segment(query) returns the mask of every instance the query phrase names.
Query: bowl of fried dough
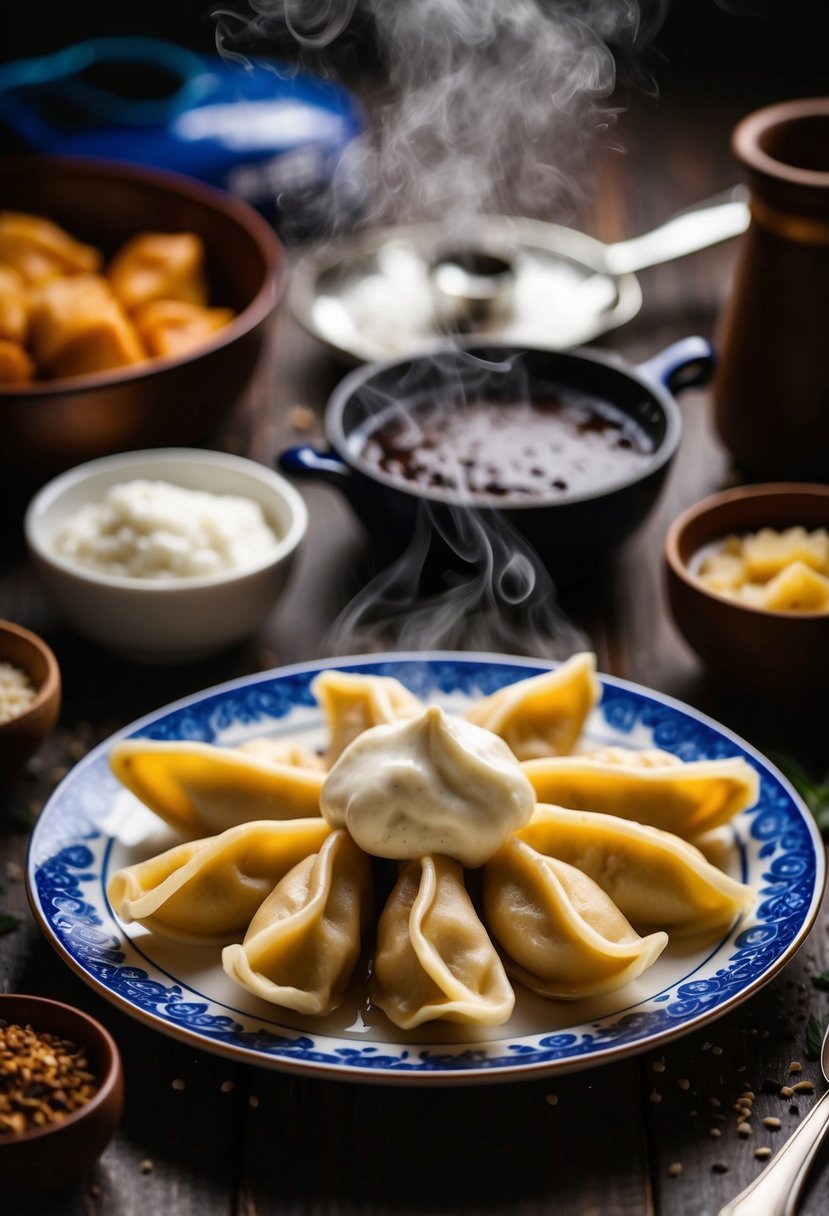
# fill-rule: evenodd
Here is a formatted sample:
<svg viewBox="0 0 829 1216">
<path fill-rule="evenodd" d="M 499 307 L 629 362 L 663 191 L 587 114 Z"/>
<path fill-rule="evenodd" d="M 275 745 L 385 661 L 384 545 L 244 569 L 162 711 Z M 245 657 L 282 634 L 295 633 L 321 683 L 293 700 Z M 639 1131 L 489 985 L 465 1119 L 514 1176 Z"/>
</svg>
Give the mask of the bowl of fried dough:
<svg viewBox="0 0 829 1216">
<path fill-rule="evenodd" d="M 227 194 L 177 174 L 111 162 L 27 155 L 0 160 L 0 427 L 5 438 L 0 460 L 20 472 L 44 476 L 96 457 L 133 448 L 198 443 L 209 439 L 239 402 L 253 378 L 284 283 L 284 253 L 273 231 L 253 209 Z"/>
</svg>

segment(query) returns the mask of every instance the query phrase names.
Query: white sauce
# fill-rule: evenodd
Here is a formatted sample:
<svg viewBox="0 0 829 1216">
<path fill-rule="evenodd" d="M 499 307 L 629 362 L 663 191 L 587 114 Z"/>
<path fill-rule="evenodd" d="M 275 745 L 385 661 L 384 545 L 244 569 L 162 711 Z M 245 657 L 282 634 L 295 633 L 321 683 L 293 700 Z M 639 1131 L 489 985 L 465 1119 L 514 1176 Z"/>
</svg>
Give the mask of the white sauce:
<svg viewBox="0 0 829 1216">
<path fill-rule="evenodd" d="M 191 490 L 161 481 L 138 480 L 110 487 L 99 501 L 85 505 L 65 522 L 54 537 L 57 554 L 84 568 L 111 575 L 145 580 L 205 577 L 243 569 L 260 563 L 278 543 L 278 538 L 266 522 L 259 504 L 246 498 Z"/>
<path fill-rule="evenodd" d="M 329 772 L 323 787 L 320 806 L 323 816 L 332 827 L 346 827 L 358 846 L 374 856 L 404 860 L 435 853 L 445 854 L 470 867 L 479 866 L 496 852 L 507 836 L 528 822 L 535 806 L 535 794 L 518 761 L 502 739 L 488 731 L 463 720 L 447 717 L 438 706 L 430 706 L 419 716 L 403 722 L 374 727 L 360 734 L 345 750 Z"/>
</svg>

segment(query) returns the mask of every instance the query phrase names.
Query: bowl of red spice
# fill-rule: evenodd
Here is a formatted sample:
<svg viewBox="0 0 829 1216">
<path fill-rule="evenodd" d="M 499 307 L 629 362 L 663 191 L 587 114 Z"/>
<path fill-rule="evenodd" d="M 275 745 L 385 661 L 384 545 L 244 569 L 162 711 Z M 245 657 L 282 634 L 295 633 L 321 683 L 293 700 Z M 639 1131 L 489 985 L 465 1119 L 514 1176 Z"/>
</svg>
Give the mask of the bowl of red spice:
<svg viewBox="0 0 829 1216">
<path fill-rule="evenodd" d="M 105 1148 L 117 1127 L 123 1104 L 123 1072 L 118 1048 L 108 1031 L 91 1016 L 67 1004 L 40 997 L 15 994 L 0 995 L 0 1174 L 4 1187 L 22 1191 L 54 1189 L 80 1180 Z"/>
<path fill-rule="evenodd" d="M 9 778 L 24 764 L 45 739 L 55 724 L 60 709 L 61 683 L 59 667 L 52 650 L 38 635 L 11 622 L 0 620 L 0 782 Z"/>
</svg>

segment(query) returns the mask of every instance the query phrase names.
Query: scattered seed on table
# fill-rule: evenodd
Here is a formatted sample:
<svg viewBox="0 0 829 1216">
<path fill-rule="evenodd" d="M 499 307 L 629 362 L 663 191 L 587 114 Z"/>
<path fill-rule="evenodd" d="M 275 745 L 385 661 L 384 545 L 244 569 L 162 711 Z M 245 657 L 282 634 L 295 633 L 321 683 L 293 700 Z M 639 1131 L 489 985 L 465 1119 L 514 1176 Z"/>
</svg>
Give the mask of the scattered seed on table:
<svg viewBox="0 0 829 1216">
<path fill-rule="evenodd" d="M 721 1056 L 723 1053 L 723 1048 L 715 1045 L 712 1049 L 712 1055 L 717 1056 Z"/>
<path fill-rule="evenodd" d="M 767 1160 L 772 1154 L 772 1149 L 766 1146 L 762 1146 L 755 1149 L 754 1154 L 755 1158 L 759 1160 Z"/>
<path fill-rule="evenodd" d="M 171 1083 L 172 1088 L 176 1091 L 182 1091 L 186 1088 L 186 1084 L 185 1080 L 180 1078 L 175 1078 Z"/>
<path fill-rule="evenodd" d="M 814 1084 L 810 1081 L 805 1080 L 796 1083 L 792 1088 L 792 1093 L 809 1093 L 814 1092 Z"/>
<path fill-rule="evenodd" d="M 251 1108 L 257 1108 L 259 1105 L 259 1099 L 257 1095 L 253 1094 L 249 1096 L 248 1103 Z"/>
<path fill-rule="evenodd" d="M 153 1169 L 153 1161 L 149 1159 L 145 1159 L 141 1161 L 140 1169 L 142 1174 L 146 1174 L 150 1173 Z"/>
<path fill-rule="evenodd" d="M 657 1060 L 652 1062 L 651 1067 L 653 1072 L 661 1073 L 665 1072 L 666 1068 L 664 1061 Z"/>
<path fill-rule="evenodd" d="M 223 1093 L 228 1093 L 232 1092 L 235 1088 L 235 1082 L 229 1079 L 224 1081 L 223 1081 L 220 1087 L 220 1091 Z"/>
<path fill-rule="evenodd" d="M 90 1197 L 95 1198 L 99 1197 L 102 1193 L 101 1187 L 97 1184 L 93 1183 L 88 1188 L 88 1193 Z"/>
<path fill-rule="evenodd" d="M 764 1126 L 771 1130 L 779 1130 L 781 1126 L 781 1122 L 779 1118 L 775 1117 L 765 1117 L 763 1121 Z"/>
<path fill-rule="evenodd" d="M 655 1089 L 651 1091 L 649 1098 L 650 1102 L 656 1104 L 661 1103 L 662 1099 L 662 1096 L 660 1092 Z"/>
<path fill-rule="evenodd" d="M 710 1127 L 709 1130 L 709 1136 L 716 1138 L 720 1137 L 722 1133 L 720 1128 L 716 1127 Z"/>
<path fill-rule="evenodd" d="M 676 1177 L 681 1173 L 683 1168 L 682 1164 L 678 1162 L 673 1162 L 668 1168 L 667 1173 L 669 1177 Z"/>
<path fill-rule="evenodd" d="M 792 1061 L 789 1066 L 788 1070 L 790 1074 L 802 1072 L 802 1064 L 796 1061 Z"/>
<path fill-rule="evenodd" d="M 313 410 L 306 406 L 302 405 L 296 405 L 291 409 L 289 417 L 292 429 L 300 431 L 307 431 L 313 429 L 316 421 L 316 416 Z"/>
<path fill-rule="evenodd" d="M 712 1045 L 709 1041 L 707 1041 L 702 1044 L 702 1049 L 703 1051 L 707 1051 L 711 1049 Z"/>
<path fill-rule="evenodd" d="M 557 1105 L 559 1100 L 557 1095 L 550 1093 L 545 1096 L 545 1100 L 547 1104 L 553 1106 Z"/>
<path fill-rule="evenodd" d="M 710 1106 L 715 1107 L 720 1107 L 722 1104 L 720 1100 L 715 1096 L 711 1096 L 708 1101 Z"/>
<path fill-rule="evenodd" d="M 784 1098 L 789 1098 L 793 1095 L 794 1091 L 793 1087 L 787 1086 L 782 1086 L 779 1092 L 780 1096 Z"/>
<path fill-rule="evenodd" d="M 737 1124 L 737 1131 L 740 1136 L 748 1136 L 752 1134 L 752 1128 L 750 1123 L 744 1121 Z"/>
<path fill-rule="evenodd" d="M 690 1081 L 686 1078 L 682 1077 L 677 1079 L 676 1084 L 681 1090 L 685 1091 L 689 1090 L 690 1086 Z"/>
</svg>

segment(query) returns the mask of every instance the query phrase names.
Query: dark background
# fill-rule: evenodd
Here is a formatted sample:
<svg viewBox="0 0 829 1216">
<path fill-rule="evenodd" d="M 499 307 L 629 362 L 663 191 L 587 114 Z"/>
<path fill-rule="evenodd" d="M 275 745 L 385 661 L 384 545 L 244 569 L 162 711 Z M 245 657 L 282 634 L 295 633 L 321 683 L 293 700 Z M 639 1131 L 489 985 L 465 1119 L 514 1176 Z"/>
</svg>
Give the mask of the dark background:
<svg viewBox="0 0 829 1216">
<path fill-rule="evenodd" d="M 640 0 L 643 29 L 659 28 L 646 52 L 637 52 L 635 69 L 624 48 L 619 48 L 620 77 L 646 89 L 669 87 L 674 77 L 699 79 L 700 86 L 728 92 L 749 77 L 766 81 L 770 97 L 821 92 L 829 88 L 829 4 L 824 0 L 671 0 Z M 162 36 L 205 52 L 215 51 L 216 11 L 237 12 L 243 20 L 228 23 L 241 29 L 249 24 L 251 13 L 244 0 L 150 0 L 101 6 L 98 0 L 45 5 L 27 0 L 9 0 L 0 7 L 0 59 L 10 59 L 43 54 L 90 36 L 104 34 L 149 34 Z M 359 5 L 347 30 L 325 52 L 326 67 L 347 82 L 356 83 L 378 71 L 371 24 Z M 240 50 L 300 59 L 294 40 L 271 32 L 261 38 L 250 32 L 238 42 Z M 314 54 L 301 56 L 308 66 L 320 66 Z M 596 7 L 596 0 L 582 0 L 588 10 Z"/>
</svg>

